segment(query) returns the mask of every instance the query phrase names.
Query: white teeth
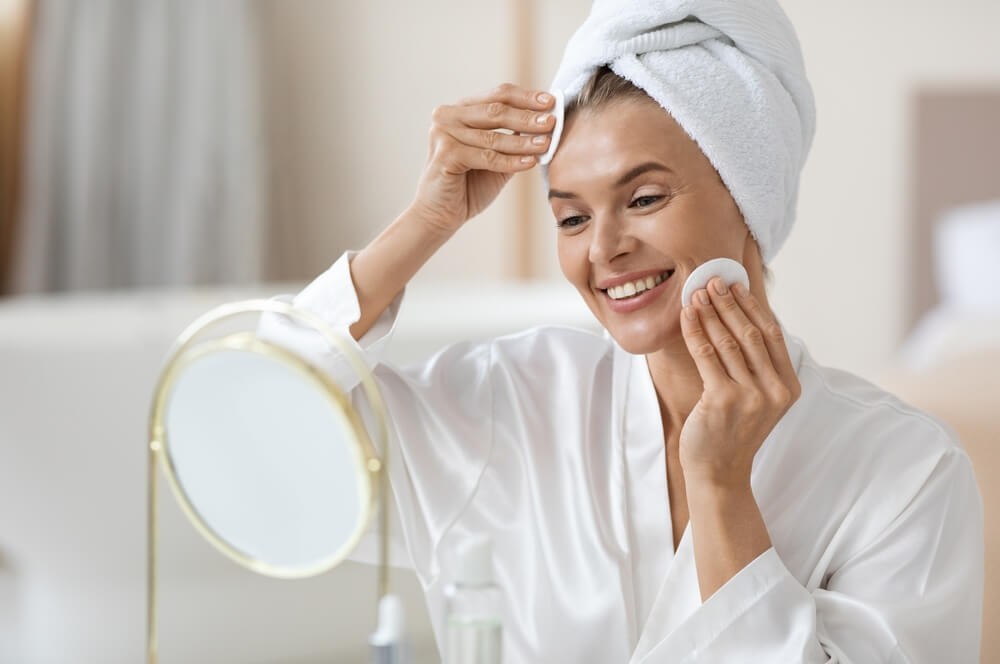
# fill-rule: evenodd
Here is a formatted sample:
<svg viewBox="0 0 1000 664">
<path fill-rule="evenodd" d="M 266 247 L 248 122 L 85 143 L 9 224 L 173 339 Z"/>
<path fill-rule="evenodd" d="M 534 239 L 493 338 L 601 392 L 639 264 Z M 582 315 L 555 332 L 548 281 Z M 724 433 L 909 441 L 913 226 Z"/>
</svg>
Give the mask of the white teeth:
<svg viewBox="0 0 1000 664">
<path fill-rule="evenodd" d="M 655 276 L 650 276 L 625 284 L 608 288 L 606 291 L 612 299 L 621 299 L 627 297 L 631 297 L 650 289 L 663 282 L 669 275 L 669 271 Z"/>
</svg>

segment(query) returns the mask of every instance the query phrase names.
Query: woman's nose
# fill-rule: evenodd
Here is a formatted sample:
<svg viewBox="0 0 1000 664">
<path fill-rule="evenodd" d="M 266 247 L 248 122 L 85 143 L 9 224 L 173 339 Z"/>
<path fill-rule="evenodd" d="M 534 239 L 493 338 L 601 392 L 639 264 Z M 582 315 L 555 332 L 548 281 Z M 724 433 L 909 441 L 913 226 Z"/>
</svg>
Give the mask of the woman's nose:
<svg viewBox="0 0 1000 664">
<path fill-rule="evenodd" d="M 621 221 L 612 215 L 603 215 L 599 217 L 595 215 L 592 221 L 594 231 L 591 236 L 589 258 L 592 263 L 608 263 L 618 256 L 628 252 L 630 240 Z"/>
</svg>

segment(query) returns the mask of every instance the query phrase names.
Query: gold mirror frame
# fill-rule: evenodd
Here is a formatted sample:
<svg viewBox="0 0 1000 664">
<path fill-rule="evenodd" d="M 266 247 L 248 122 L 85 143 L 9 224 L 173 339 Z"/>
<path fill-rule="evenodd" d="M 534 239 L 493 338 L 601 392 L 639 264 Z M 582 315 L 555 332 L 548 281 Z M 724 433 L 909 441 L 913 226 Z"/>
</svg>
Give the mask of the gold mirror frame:
<svg viewBox="0 0 1000 664">
<path fill-rule="evenodd" d="M 147 557 L 147 663 L 154 664 L 158 661 L 157 602 L 158 493 L 157 466 L 162 469 L 182 510 L 198 532 L 226 557 L 257 573 L 278 578 L 305 578 L 326 572 L 344 560 L 360 541 L 368 528 L 376 505 L 383 506 L 379 511 L 380 538 L 377 595 L 380 600 L 389 592 L 388 542 L 389 534 L 387 457 L 389 444 L 385 404 L 366 364 L 349 343 L 317 316 L 278 300 L 247 300 L 222 305 L 199 317 L 182 332 L 172 347 L 155 388 L 151 413 L 148 448 Z M 168 451 L 168 439 L 164 418 L 170 392 L 184 368 L 208 354 L 226 350 L 237 350 L 261 354 L 284 363 L 300 373 L 321 390 L 339 416 L 353 427 L 356 437 L 349 443 L 356 458 L 363 513 L 356 530 L 345 544 L 328 558 L 302 569 L 274 565 L 247 555 L 224 540 L 205 522 L 182 489 Z M 286 317 L 319 333 L 331 346 L 341 351 L 359 377 L 374 414 L 383 456 L 379 457 L 360 416 L 338 385 L 323 371 L 288 349 L 262 339 L 249 332 L 237 332 L 218 339 L 197 342 L 198 334 L 211 326 L 231 318 L 249 313 L 270 313 Z"/>
<path fill-rule="evenodd" d="M 160 443 L 158 458 L 174 495 L 185 514 L 198 530 L 218 551 L 232 560 L 262 575 L 286 579 L 307 578 L 327 571 L 343 560 L 362 538 L 374 507 L 374 488 L 381 463 L 358 415 L 341 390 L 326 376 L 286 349 L 260 339 L 248 331 L 199 343 L 178 356 L 176 361 L 171 363 L 163 379 L 163 390 L 158 393 L 153 418 L 160 423 L 156 437 Z M 178 379 L 185 369 L 207 355 L 226 350 L 244 351 L 276 359 L 294 368 L 296 372 L 307 377 L 310 383 L 320 390 L 328 404 L 338 414 L 338 419 L 356 433 L 357 441 L 347 443 L 355 458 L 359 479 L 359 503 L 362 509 L 361 519 L 349 538 L 339 549 L 316 564 L 300 567 L 275 565 L 248 555 L 231 545 L 201 515 L 181 485 L 171 452 L 170 439 L 163 421 L 168 400 Z"/>
</svg>

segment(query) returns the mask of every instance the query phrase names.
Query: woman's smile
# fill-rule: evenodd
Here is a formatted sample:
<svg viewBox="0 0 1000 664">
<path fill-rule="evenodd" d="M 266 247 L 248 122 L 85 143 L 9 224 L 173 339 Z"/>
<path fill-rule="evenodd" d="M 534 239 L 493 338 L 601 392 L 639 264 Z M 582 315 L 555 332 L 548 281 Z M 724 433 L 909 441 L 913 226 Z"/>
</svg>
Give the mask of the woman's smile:
<svg viewBox="0 0 1000 664">
<path fill-rule="evenodd" d="M 633 312 L 654 302 L 672 281 L 671 278 L 675 271 L 671 269 L 663 272 L 612 285 L 604 289 L 599 289 L 603 294 L 607 306 L 615 313 L 628 313 Z"/>
</svg>

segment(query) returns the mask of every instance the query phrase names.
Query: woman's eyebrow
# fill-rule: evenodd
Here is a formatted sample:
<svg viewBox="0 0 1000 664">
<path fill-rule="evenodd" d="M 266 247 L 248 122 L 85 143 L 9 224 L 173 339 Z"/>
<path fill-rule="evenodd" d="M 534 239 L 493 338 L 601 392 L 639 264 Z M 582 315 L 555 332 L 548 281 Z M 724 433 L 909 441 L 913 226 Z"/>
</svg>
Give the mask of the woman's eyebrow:
<svg viewBox="0 0 1000 664">
<path fill-rule="evenodd" d="M 673 172 L 669 168 L 657 162 L 646 162 L 632 168 L 619 178 L 613 187 L 617 188 L 622 186 L 643 173 L 652 170 L 658 170 L 668 172 Z M 578 196 L 571 192 L 549 189 L 548 198 L 577 198 Z"/>
</svg>

